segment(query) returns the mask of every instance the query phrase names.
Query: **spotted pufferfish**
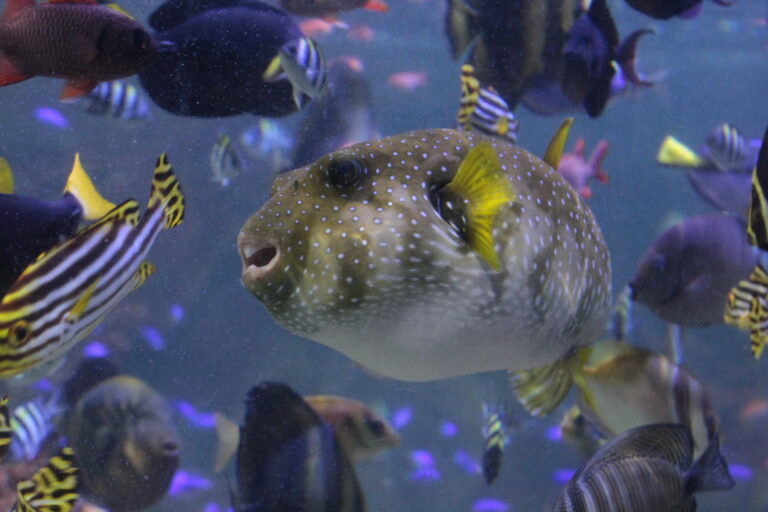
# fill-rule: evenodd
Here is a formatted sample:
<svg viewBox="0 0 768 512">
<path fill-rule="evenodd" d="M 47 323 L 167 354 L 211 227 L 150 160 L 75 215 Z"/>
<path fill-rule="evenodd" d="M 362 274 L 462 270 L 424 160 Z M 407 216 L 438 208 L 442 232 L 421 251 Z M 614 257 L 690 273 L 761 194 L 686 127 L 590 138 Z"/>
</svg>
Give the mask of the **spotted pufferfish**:
<svg viewBox="0 0 768 512">
<path fill-rule="evenodd" d="M 524 149 L 499 138 L 466 131 L 437 129 L 412 132 L 350 146 L 320 158 L 314 163 L 276 177 L 269 200 L 244 224 L 238 238 L 243 285 L 264 304 L 276 321 L 294 334 L 334 348 L 377 374 L 408 381 L 425 381 L 496 370 L 523 370 L 561 363 L 602 333 L 610 311 L 611 289 L 610 255 L 598 225 L 588 205 L 550 165 Z"/>
</svg>

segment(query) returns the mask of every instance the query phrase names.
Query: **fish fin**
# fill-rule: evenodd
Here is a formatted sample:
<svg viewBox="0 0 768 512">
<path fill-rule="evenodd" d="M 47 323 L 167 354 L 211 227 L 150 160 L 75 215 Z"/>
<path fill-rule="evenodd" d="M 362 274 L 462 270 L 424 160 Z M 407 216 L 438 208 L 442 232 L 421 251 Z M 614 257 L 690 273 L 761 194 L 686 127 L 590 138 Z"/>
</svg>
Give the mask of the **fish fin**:
<svg viewBox="0 0 768 512">
<path fill-rule="evenodd" d="M 466 0 L 449 0 L 449 4 L 446 15 L 445 22 L 445 29 L 448 36 L 451 52 L 453 59 L 457 60 L 476 44 L 480 36 L 479 12 Z"/>
<path fill-rule="evenodd" d="M 714 490 L 725 490 L 733 488 L 735 483 L 729 471 L 727 463 L 721 453 L 719 443 L 719 434 L 715 433 L 708 447 L 690 469 L 686 478 L 685 486 L 686 494 L 693 494 L 694 492 Z"/>
<path fill-rule="evenodd" d="M 595 171 L 594 177 L 600 182 L 605 184 L 610 181 L 608 174 L 601 168 L 607 155 L 609 145 L 607 141 L 603 139 L 597 145 L 590 157 L 588 164 L 588 166 Z"/>
<path fill-rule="evenodd" d="M 74 163 L 65 188 L 65 192 L 72 194 L 80 204 L 83 209 L 83 215 L 86 220 L 95 220 L 101 218 L 114 209 L 116 205 L 107 200 L 102 196 L 98 192 L 89 176 L 82 166 L 78 152 L 76 153 Z"/>
<path fill-rule="evenodd" d="M 135 226 L 138 224 L 140 212 L 138 201 L 130 199 L 117 206 L 103 217 L 85 228 L 84 231 L 87 230 L 95 229 L 104 224 L 110 222 L 117 220 L 121 220 Z"/>
<path fill-rule="evenodd" d="M 570 117 L 565 119 L 552 138 L 548 146 L 542 159 L 556 170 L 558 168 L 560 160 L 564 151 L 565 147 L 573 122 L 574 117 Z"/>
<path fill-rule="evenodd" d="M 680 366 L 684 364 L 684 360 L 682 342 L 684 335 L 684 326 L 677 324 L 672 324 L 668 324 L 666 329 L 667 347 L 668 356 L 674 364 Z"/>
<path fill-rule="evenodd" d="M 5 21 L 9 20 L 23 10 L 36 7 L 35 0 L 7 0 L 6 2 L 4 11 L 2 16 L 2 20 Z"/>
<path fill-rule="evenodd" d="M 77 79 L 73 80 L 70 80 L 66 82 L 58 99 L 63 102 L 70 102 L 88 94 L 98 85 L 98 82 L 90 79 Z"/>
<path fill-rule="evenodd" d="M 112 10 L 132 19 L 136 19 L 130 14 L 116 2 L 109 2 L 111 3 L 99 4 L 102 5 L 102 6 Z"/>
<path fill-rule="evenodd" d="M 167 159 L 166 153 L 159 155 L 153 175 L 152 190 L 148 206 L 151 210 L 158 202 L 164 210 L 165 229 L 170 229 L 182 223 L 184 217 L 185 203 L 180 184 L 170 164 Z"/>
<path fill-rule="evenodd" d="M 74 451 L 69 447 L 64 447 L 57 454 L 50 458 L 47 464 L 36 472 L 31 479 L 20 481 L 17 485 L 17 503 L 13 510 L 28 511 L 56 510 L 58 512 L 70 512 L 78 498 L 79 483 L 78 478 L 78 469 L 75 465 Z"/>
<path fill-rule="evenodd" d="M 460 81 L 461 83 L 461 93 L 460 106 L 457 118 L 457 122 L 460 128 L 468 129 L 470 126 L 469 121 L 478 104 L 479 100 L 480 84 L 474 73 L 474 67 L 470 64 L 464 64 L 461 69 Z"/>
<path fill-rule="evenodd" d="M 147 261 L 142 262 L 132 278 L 132 282 L 131 291 L 134 291 L 143 285 L 149 277 L 151 277 L 156 272 L 156 267 L 151 263 Z"/>
<path fill-rule="evenodd" d="M 288 77 L 283 73 L 281 57 L 279 54 L 272 59 L 267 67 L 263 73 L 262 77 L 263 81 L 270 83 L 285 79 Z"/>
<path fill-rule="evenodd" d="M 652 86 L 653 82 L 643 79 L 637 69 L 637 60 L 636 55 L 638 42 L 642 36 L 649 34 L 655 34 L 655 30 L 651 29 L 640 29 L 631 33 L 621 44 L 617 52 L 616 60 L 623 74 L 633 85 Z"/>
<path fill-rule="evenodd" d="M 5 194 L 14 194 L 14 178 L 12 170 L 10 166 L 5 158 L 0 157 L 0 193 Z"/>
<path fill-rule="evenodd" d="M 65 321 L 69 323 L 76 323 L 83 315 L 87 309 L 100 281 L 98 277 L 92 284 L 88 286 L 81 296 L 77 300 L 71 310 L 65 315 Z"/>
<path fill-rule="evenodd" d="M 20 82 L 28 79 L 32 77 L 31 75 L 27 75 L 17 70 L 7 57 L 0 55 L 0 87 Z"/>
<path fill-rule="evenodd" d="M 363 7 L 365 9 L 377 12 L 387 12 L 389 9 L 388 5 L 382 0 L 367 0 Z"/>
<path fill-rule="evenodd" d="M 214 470 L 217 473 L 221 472 L 234 455 L 236 453 L 239 440 L 239 426 L 221 413 L 214 413 L 217 442 Z"/>
<path fill-rule="evenodd" d="M 669 134 L 664 139 L 661 144 L 657 153 L 657 162 L 663 165 L 682 167 L 699 168 L 707 166 L 707 162 L 693 150 Z"/>
<path fill-rule="evenodd" d="M 542 417 L 550 413 L 562 402 L 569 392 L 574 382 L 574 373 L 580 373 L 579 365 L 583 366 L 589 358 L 590 349 L 582 348 L 571 352 L 557 360 L 552 364 L 533 369 L 514 372 L 510 372 L 509 376 L 512 389 L 522 406 L 532 415 L 536 417 Z M 594 402 L 590 393 L 583 393 L 585 400 L 591 407 Z M 583 381 L 583 377 L 579 378 Z"/>
<path fill-rule="evenodd" d="M 768 188 L 768 129 L 766 129 L 763 139 L 757 162 L 752 175 L 752 180 L 751 195 L 748 219 L 748 237 L 750 244 L 754 245 L 763 250 L 768 249 L 768 202 L 765 195 Z"/>
<path fill-rule="evenodd" d="M 467 221 L 469 244 L 495 271 L 499 271 L 501 266 L 493 241 L 493 222 L 501 207 L 515 199 L 514 191 L 499 163 L 497 154 L 490 144 L 481 143 L 469 151 L 461 163 L 457 172 L 453 179 L 446 187 L 451 189 L 468 202 Z"/>
</svg>

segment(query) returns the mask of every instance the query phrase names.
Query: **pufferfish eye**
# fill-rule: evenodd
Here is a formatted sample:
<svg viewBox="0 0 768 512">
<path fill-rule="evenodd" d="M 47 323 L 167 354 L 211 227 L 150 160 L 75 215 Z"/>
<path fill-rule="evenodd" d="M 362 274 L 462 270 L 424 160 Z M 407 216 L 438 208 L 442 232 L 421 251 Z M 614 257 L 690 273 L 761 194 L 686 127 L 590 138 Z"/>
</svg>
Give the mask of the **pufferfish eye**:
<svg viewBox="0 0 768 512">
<path fill-rule="evenodd" d="M 333 160 L 328 164 L 327 173 L 328 181 L 332 186 L 343 189 L 350 188 L 358 183 L 365 173 L 365 169 L 361 163 L 357 160 L 352 158 L 347 159 Z"/>
</svg>

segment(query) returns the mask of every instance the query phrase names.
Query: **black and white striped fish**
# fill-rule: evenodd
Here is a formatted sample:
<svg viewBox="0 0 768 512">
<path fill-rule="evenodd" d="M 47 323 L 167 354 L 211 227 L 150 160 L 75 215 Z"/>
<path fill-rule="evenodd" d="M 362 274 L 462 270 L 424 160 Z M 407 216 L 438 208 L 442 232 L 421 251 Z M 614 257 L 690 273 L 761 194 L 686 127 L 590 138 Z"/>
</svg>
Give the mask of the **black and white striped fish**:
<svg viewBox="0 0 768 512">
<path fill-rule="evenodd" d="M 714 129 L 707 137 L 705 143 L 705 151 L 706 155 L 713 165 L 719 170 L 725 172 L 739 171 L 743 169 L 748 158 L 750 158 L 749 151 L 749 142 L 741 131 L 735 125 L 728 123 L 723 123 Z"/>
<path fill-rule="evenodd" d="M 299 110 L 307 103 L 307 98 L 315 99 L 324 91 L 327 81 L 326 65 L 323 54 L 317 42 L 310 38 L 303 37 L 291 41 L 282 46 L 277 55 L 272 61 L 263 75 L 263 79 L 267 82 L 273 82 L 286 79 L 291 82 L 293 89 L 293 99 Z"/>
<path fill-rule="evenodd" d="M 55 399 L 46 401 L 39 399 L 34 399 L 15 408 L 10 418 L 10 424 L 13 434 L 11 445 L 11 459 L 15 461 L 31 461 L 37 457 L 43 444 L 56 428 L 56 419 L 60 411 Z"/>
<path fill-rule="evenodd" d="M 52 457 L 47 464 L 35 473 L 31 479 L 19 482 L 17 486 L 17 500 L 10 512 L 70 512 L 78 498 L 78 469 L 75 465 L 74 454 L 72 448 L 66 447 Z"/>
<path fill-rule="evenodd" d="M 618 436 L 599 449 L 592 458 L 576 472 L 564 489 L 555 507 L 555 512 L 596 512 L 619 511 L 646 512 L 691 512 L 696 510 L 696 499 L 693 493 L 710 490 L 726 490 L 734 486 L 727 464 L 720 453 L 718 437 L 714 438 L 701 456 L 694 463 L 693 458 L 694 441 L 688 428 L 676 424 L 654 424 L 634 428 Z"/>
<path fill-rule="evenodd" d="M 464 129 L 472 129 L 484 134 L 502 137 L 516 144 L 519 124 L 505 101 L 491 88 L 481 88 L 478 80 L 475 76 L 473 66 L 465 63 L 462 67 L 461 76 L 461 85 L 462 93 L 457 121 L 460 127 Z"/>
<path fill-rule="evenodd" d="M 118 80 L 99 83 L 83 100 L 86 105 L 86 109 L 90 114 L 109 116 L 125 121 L 151 119 L 151 112 L 148 101 L 135 85 Z"/>
<path fill-rule="evenodd" d="M 28 266 L 0 302 L 0 377 L 7 378 L 21 373 L 43 363 L 54 361 L 86 337 L 97 324 L 127 295 L 142 284 L 155 268 L 144 260 L 161 230 L 171 228 L 181 223 L 184 211 L 184 200 L 180 186 L 165 155 L 161 155 L 154 171 L 151 194 L 146 212 L 139 218 L 139 203 L 133 199 L 124 202 L 101 219 L 52 249 Z"/>
</svg>

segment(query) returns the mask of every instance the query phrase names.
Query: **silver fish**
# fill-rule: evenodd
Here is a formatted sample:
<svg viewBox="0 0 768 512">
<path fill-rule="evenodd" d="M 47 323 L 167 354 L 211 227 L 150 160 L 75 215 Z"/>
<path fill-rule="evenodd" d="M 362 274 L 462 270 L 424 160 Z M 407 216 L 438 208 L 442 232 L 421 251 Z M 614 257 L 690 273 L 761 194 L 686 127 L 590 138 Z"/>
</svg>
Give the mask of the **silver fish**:
<svg viewBox="0 0 768 512">
<path fill-rule="evenodd" d="M 325 156 L 309 165 L 276 177 L 270 199 L 245 224 L 237 240 L 243 264 L 242 280 L 247 289 L 263 303 L 275 319 L 291 332 L 334 348 L 379 374 L 403 380 L 423 381 L 501 369 L 524 369 L 553 363 L 577 345 L 588 344 L 602 332 L 610 312 L 611 279 L 610 256 L 599 228 L 587 204 L 550 165 L 525 150 L 494 137 L 443 129 L 416 131 L 348 147 Z M 485 146 L 504 185 L 515 191 L 488 223 L 489 238 L 485 252 L 477 249 L 460 224 L 481 202 L 442 202 L 444 191 L 453 186 L 464 164 Z"/>
</svg>

